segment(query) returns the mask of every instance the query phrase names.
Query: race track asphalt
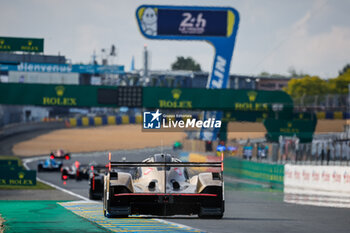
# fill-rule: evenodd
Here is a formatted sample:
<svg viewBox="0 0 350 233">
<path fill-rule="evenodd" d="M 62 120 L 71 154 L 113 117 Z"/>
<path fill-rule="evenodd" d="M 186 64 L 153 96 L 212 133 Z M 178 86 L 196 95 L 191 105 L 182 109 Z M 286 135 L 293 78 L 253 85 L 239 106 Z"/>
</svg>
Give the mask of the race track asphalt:
<svg viewBox="0 0 350 233">
<path fill-rule="evenodd" d="M 185 225 L 209 232 L 248 233 L 264 232 L 268 233 L 305 232 L 315 233 L 332 232 L 350 232 L 350 209 L 325 207 L 307 206 L 283 203 L 283 192 L 265 189 L 257 190 L 228 188 L 227 184 L 225 191 L 225 214 L 222 220 L 205 220 L 195 217 L 179 216 L 160 218 L 171 222 Z M 60 178 L 59 172 L 45 172 L 38 173 L 38 177 L 43 180 L 88 198 L 88 181 L 82 181 L 68 180 L 65 185 Z M 140 161 L 152 154 L 160 152 L 160 148 L 152 148 L 148 149 L 123 151 L 116 151 L 112 152 L 112 161 L 120 161 L 122 157 L 126 157 L 128 161 Z M 64 163 L 71 163 L 77 160 L 81 163 L 87 163 L 94 161 L 101 163 L 107 163 L 107 152 L 93 152 L 95 153 L 78 154 L 74 154 L 71 161 L 64 161 Z M 32 169 L 36 169 L 37 161 L 33 161 L 27 164 Z M 172 154 L 177 153 L 166 147 L 163 152 Z"/>
</svg>

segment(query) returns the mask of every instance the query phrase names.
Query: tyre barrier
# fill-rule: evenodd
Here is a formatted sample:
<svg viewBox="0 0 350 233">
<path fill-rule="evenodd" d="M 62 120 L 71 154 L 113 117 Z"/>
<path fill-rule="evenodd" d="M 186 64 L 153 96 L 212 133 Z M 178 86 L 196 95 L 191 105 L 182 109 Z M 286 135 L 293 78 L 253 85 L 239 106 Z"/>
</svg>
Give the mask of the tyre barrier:
<svg viewBox="0 0 350 233">
<path fill-rule="evenodd" d="M 142 116 L 141 115 L 138 115 L 134 116 L 113 116 L 93 117 L 69 118 L 66 122 L 66 126 L 69 127 L 93 126 L 110 125 L 131 124 L 141 124 L 142 120 Z"/>
<path fill-rule="evenodd" d="M 325 111 L 323 112 L 318 112 L 316 113 L 317 119 L 350 119 L 350 113 L 346 112 L 337 111 L 331 112 Z"/>
</svg>

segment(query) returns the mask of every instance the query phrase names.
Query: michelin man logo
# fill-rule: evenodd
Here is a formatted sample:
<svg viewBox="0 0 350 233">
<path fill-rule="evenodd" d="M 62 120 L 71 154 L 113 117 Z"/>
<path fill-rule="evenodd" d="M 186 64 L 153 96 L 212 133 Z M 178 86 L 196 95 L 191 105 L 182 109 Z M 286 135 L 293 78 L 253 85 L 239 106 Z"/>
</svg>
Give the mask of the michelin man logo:
<svg viewBox="0 0 350 233">
<path fill-rule="evenodd" d="M 149 8 L 145 8 L 141 10 L 141 17 L 140 16 L 142 28 L 145 34 L 153 36 L 156 36 L 157 34 L 157 9 L 148 7 Z M 143 13 L 142 11 L 143 10 Z"/>
</svg>

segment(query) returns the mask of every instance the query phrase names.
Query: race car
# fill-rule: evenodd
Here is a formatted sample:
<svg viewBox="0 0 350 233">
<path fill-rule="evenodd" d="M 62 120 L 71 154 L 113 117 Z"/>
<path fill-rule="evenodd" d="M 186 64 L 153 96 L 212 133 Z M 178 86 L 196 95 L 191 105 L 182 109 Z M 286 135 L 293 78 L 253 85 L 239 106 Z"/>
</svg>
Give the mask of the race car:
<svg viewBox="0 0 350 233">
<path fill-rule="evenodd" d="M 59 162 L 54 159 L 49 158 L 44 161 L 40 161 L 37 166 L 37 168 L 38 172 L 47 171 L 60 171 L 62 166 L 62 162 Z"/>
<path fill-rule="evenodd" d="M 91 167 L 97 164 L 94 162 L 92 162 L 88 164 L 80 164 L 80 162 L 79 161 L 75 161 L 75 162 L 69 165 L 66 165 L 62 167 L 61 172 L 61 178 L 62 180 L 66 180 L 69 178 L 79 180 L 85 179 L 87 180 L 89 179 L 89 175 L 91 171 Z"/>
<path fill-rule="evenodd" d="M 95 166 L 91 166 L 89 181 L 89 199 L 94 200 L 100 200 L 103 198 L 104 182 L 104 178 L 107 173 L 108 173 L 108 164 L 104 166 L 100 165 Z M 129 173 L 133 177 L 134 177 L 137 170 L 137 168 L 135 167 L 121 167 L 119 168 L 113 168 L 112 171 L 115 172 L 125 172 Z M 122 162 L 126 162 L 126 158 L 124 156 L 121 161 Z"/>
<path fill-rule="evenodd" d="M 68 160 L 70 159 L 70 155 L 69 153 L 65 153 L 62 149 L 60 149 L 55 152 L 51 152 L 50 154 L 50 158 L 53 159 L 63 159 Z"/>
<path fill-rule="evenodd" d="M 108 166 L 92 166 L 89 178 L 89 199 L 94 200 L 101 200 L 103 196 L 104 182 L 104 177 L 105 175 L 108 171 Z"/>
<path fill-rule="evenodd" d="M 181 150 L 183 147 L 182 143 L 178 141 L 176 141 L 173 145 L 173 150 Z"/>
<path fill-rule="evenodd" d="M 107 174 L 104 178 L 104 183 L 103 212 L 106 217 L 127 217 L 134 214 L 141 215 L 158 215 L 162 216 L 179 215 L 197 215 L 201 218 L 222 218 L 224 213 L 223 174 L 223 166 L 222 162 L 208 162 L 204 163 L 190 162 L 184 162 L 168 154 L 156 154 L 139 163 L 129 162 L 109 162 L 109 170 Z M 129 173 L 113 171 L 113 168 L 120 168 L 122 167 L 136 167 L 137 171 L 134 177 Z"/>
</svg>

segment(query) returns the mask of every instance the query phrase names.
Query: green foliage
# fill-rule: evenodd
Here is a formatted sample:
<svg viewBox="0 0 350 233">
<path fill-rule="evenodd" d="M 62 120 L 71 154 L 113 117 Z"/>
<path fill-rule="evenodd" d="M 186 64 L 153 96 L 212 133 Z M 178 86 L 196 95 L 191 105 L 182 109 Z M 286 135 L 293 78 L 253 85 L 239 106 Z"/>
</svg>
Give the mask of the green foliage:
<svg viewBox="0 0 350 233">
<path fill-rule="evenodd" d="M 342 75 L 347 72 L 350 68 L 350 64 L 348 64 L 344 66 L 342 70 L 339 71 L 339 75 Z"/>
<path fill-rule="evenodd" d="M 300 98 L 304 96 L 317 95 L 321 95 L 329 93 L 330 89 L 329 84 L 324 80 L 316 76 L 305 76 L 304 78 L 296 79 L 291 79 L 288 83 L 288 85 L 284 90 L 290 95 L 294 98 Z"/>
<path fill-rule="evenodd" d="M 265 71 L 262 72 L 257 76 L 262 77 L 278 78 L 284 78 L 285 76 L 279 74 L 269 73 Z"/>
<path fill-rule="evenodd" d="M 348 92 L 348 86 L 350 83 L 350 69 L 348 69 L 336 78 L 329 80 L 329 83 L 332 95 L 333 94 L 347 94 Z"/>
<path fill-rule="evenodd" d="M 270 75 L 268 72 L 264 71 L 263 71 L 257 76 L 265 77 L 269 77 Z"/>
<path fill-rule="evenodd" d="M 301 98 L 305 96 L 319 96 L 328 94 L 332 94 L 341 95 L 348 94 L 349 90 L 348 87 L 350 83 L 350 63 L 343 68 L 338 77 L 332 79 L 324 80 L 316 76 L 311 76 L 313 77 L 307 75 L 302 78 L 294 78 L 289 81 L 287 87 L 283 89 L 295 99 Z"/>
<path fill-rule="evenodd" d="M 288 73 L 291 75 L 289 76 L 293 78 L 300 77 L 304 77 L 309 75 L 302 72 L 303 71 L 298 72 L 294 67 L 290 67 L 288 70 Z"/>
<path fill-rule="evenodd" d="M 201 71 L 201 69 L 200 64 L 196 63 L 191 57 L 183 58 L 185 57 L 181 56 L 176 58 L 178 59 L 171 65 L 171 69 L 174 70 L 182 70 L 197 71 Z"/>
</svg>

